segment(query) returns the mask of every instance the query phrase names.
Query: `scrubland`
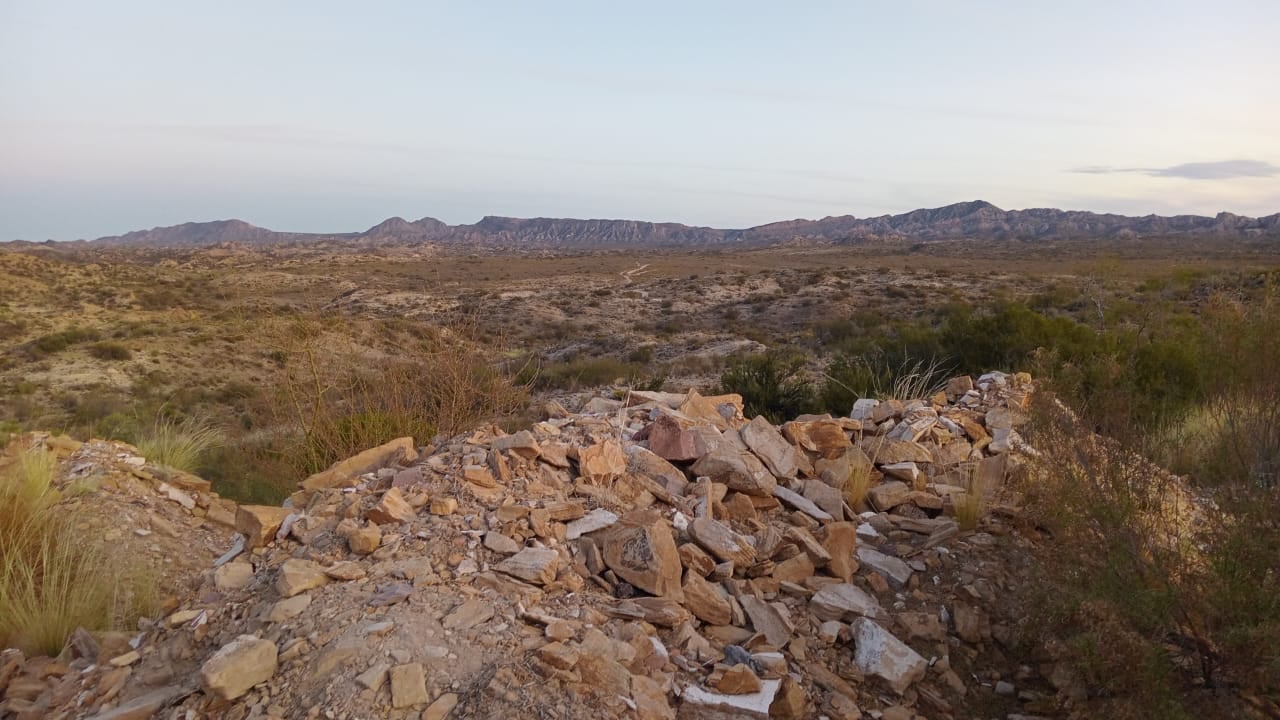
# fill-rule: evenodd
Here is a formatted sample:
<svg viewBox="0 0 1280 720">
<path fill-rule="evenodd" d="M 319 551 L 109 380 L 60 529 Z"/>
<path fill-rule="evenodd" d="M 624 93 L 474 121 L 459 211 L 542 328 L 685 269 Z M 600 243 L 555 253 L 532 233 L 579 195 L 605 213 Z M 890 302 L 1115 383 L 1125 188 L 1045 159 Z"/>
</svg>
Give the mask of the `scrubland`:
<svg viewBox="0 0 1280 720">
<path fill-rule="evenodd" d="M 645 389 L 728 391 L 742 393 L 748 412 L 779 421 L 805 413 L 846 413 L 858 396 L 926 397 L 951 376 L 995 369 L 1031 372 L 1040 388 L 1027 440 L 1039 452 L 1026 471 L 999 489 L 1040 544 L 1038 580 L 1026 592 L 1028 642 L 1052 643 L 1074 660 L 1074 683 L 1098 712 L 1111 717 L 1208 717 L 1225 706 L 1274 713 L 1280 687 L 1280 390 L 1280 308 L 1276 307 L 1280 248 L 1149 241 L 1128 246 L 964 242 L 775 248 L 762 251 L 574 256 L 437 255 L 426 249 L 338 253 L 308 249 L 168 251 L 38 249 L 0 253 L 0 431 L 37 428 L 125 440 L 213 481 L 218 492 L 247 501 L 278 502 L 304 476 L 358 451 L 404 434 L 426 439 L 489 421 L 515 426 L 538 414 L 542 402 Z"/>
</svg>

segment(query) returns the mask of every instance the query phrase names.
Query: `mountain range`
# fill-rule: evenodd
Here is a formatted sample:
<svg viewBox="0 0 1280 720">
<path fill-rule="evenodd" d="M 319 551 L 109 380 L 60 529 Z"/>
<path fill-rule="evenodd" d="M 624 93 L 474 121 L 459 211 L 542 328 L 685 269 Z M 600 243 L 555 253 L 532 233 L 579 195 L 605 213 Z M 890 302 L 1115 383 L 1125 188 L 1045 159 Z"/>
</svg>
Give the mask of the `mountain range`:
<svg viewBox="0 0 1280 720">
<path fill-rule="evenodd" d="M 764 246 L 800 240 L 838 243 L 880 239 L 931 240 L 963 239 L 1046 240 L 1188 236 L 1221 237 L 1280 237 L 1280 213 L 1254 219 L 1223 212 L 1214 217 L 1190 215 L 1140 217 L 1054 209 L 1003 210 L 986 201 L 972 201 L 899 214 L 865 218 L 843 215 L 814 220 L 789 220 L 743 229 L 727 229 L 627 220 L 486 217 L 473 224 L 450 225 L 430 216 L 411 222 L 396 216 L 359 233 L 282 233 L 235 220 L 196 222 L 136 231 L 91 241 L 103 245 L 155 247 L 195 247 L 232 243 L 256 245 L 326 241 L 342 241 L 365 244 L 429 244 L 458 246 L 564 249 L 614 249 L 634 247 L 705 248 L 728 246 Z"/>
</svg>

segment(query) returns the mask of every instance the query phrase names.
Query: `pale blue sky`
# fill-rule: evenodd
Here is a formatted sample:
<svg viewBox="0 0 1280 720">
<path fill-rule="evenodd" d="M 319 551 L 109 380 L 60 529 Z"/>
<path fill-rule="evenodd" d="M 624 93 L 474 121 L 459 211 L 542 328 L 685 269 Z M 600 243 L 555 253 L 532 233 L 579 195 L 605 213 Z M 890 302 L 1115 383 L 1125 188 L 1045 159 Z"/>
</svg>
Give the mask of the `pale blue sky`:
<svg viewBox="0 0 1280 720">
<path fill-rule="evenodd" d="M 1051 206 L 1137 214 L 1229 211 L 1254 215 L 1280 212 L 1280 4 L 1277 0 L 1011 2 L 649 2 L 629 4 L 593 2 L 235 2 L 0 0 L 0 240 L 92 237 L 159 225 L 235 217 L 278 230 L 359 231 L 391 215 L 472 223 L 484 215 L 614 217 L 741 227 L 782 219 L 840 214 L 876 215 L 981 198 L 1006 208 Z"/>
</svg>

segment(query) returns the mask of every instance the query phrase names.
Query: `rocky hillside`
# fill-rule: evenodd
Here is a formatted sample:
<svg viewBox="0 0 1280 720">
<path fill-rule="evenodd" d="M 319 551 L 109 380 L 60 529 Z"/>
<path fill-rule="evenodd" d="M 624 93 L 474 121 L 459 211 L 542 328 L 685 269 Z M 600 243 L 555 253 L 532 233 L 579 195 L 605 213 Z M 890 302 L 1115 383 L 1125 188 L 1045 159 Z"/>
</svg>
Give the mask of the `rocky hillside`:
<svg viewBox="0 0 1280 720">
<path fill-rule="evenodd" d="M 551 403 L 541 423 L 510 435 L 490 426 L 424 447 L 407 437 L 373 448 L 304 480 L 284 507 L 228 506 L 197 481 L 165 482 L 124 445 L 56 443 L 64 452 L 63 481 L 105 468 L 115 480 L 79 501 L 131 508 L 118 516 L 116 535 L 169 550 L 184 569 L 162 616 L 142 622 L 134 634 L 76 632 L 57 659 L 0 654 L 0 718 L 557 718 L 724 719 L 879 718 L 883 719 L 1056 716 L 1083 690 L 1048 657 L 1019 661 L 1019 612 L 1002 601 L 1025 573 L 1026 540 L 1006 522 L 1012 510 L 996 507 L 976 531 L 962 529 L 952 517 L 976 488 L 991 488 L 1020 467 L 1026 449 L 1016 430 L 1030 394 L 1029 377 L 997 374 L 956 379 L 938 396 L 909 402 L 858 401 L 850 417 L 809 416 L 775 427 L 762 418 L 743 419 L 740 398 L 636 392 L 622 401 L 596 397 L 575 414 Z M 865 496 L 849 491 L 857 476 L 871 481 Z"/>
<path fill-rule="evenodd" d="M 474 224 L 452 226 L 430 217 L 411 222 L 395 216 L 361 233 L 333 234 L 306 234 L 269 231 L 237 220 L 187 224 L 100 238 L 95 243 L 134 246 L 199 246 L 232 242 L 259 244 L 331 241 L 388 244 L 433 243 L 448 246 L 554 249 L 578 249 L 763 247 L 800 239 L 835 243 L 882 239 L 931 240 L 962 239 L 1015 240 L 1045 240 L 1188 236 L 1225 238 L 1280 237 L 1280 213 L 1256 219 L 1223 212 L 1214 217 L 1188 215 L 1168 217 L 1151 215 L 1140 217 L 1052 209 L 1004 210 L 982 200 L 871 218 L 839 216 L 815 220 L 793 220 L 737 230 L 624 220 L 486 217 Z"/>
</svg>

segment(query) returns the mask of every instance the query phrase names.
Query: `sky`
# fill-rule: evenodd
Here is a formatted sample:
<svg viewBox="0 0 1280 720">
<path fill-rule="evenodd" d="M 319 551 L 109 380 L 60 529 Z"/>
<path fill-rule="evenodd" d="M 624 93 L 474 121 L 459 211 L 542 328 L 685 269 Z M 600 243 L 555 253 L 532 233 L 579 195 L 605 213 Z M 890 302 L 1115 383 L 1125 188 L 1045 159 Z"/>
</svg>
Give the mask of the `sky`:
<svg viewBox="0 0 1280 720">
<path fill-rule="evenodd" d="M 239 2 L 0 0 L 0 240 L 78 239 L 184 222 L 237 218 L 277 230 L 327 232 L 361 231 L 392 215 L 470 224 L 486 215 L 625 218 L 738 228 L 779 220 L 849 214 L 864 217 L 983 198 L 1004 208 L 1052 207 L 1132 214 L 1280 213 L 1280 3 L 1273 0 L 1166 0 L 810 2 L 452 2 Z"/>
</svg>

